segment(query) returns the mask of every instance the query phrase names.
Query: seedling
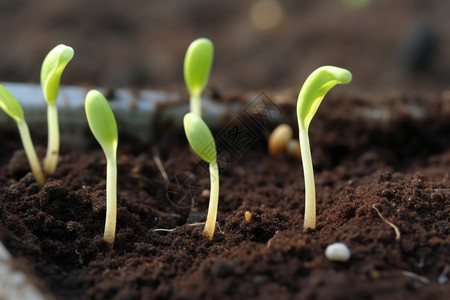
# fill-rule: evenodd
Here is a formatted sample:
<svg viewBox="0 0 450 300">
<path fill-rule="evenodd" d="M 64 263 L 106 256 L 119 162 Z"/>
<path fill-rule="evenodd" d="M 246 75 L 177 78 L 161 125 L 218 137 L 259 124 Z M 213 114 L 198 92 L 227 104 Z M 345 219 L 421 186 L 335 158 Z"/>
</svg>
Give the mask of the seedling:
<svg viewBox="0 0 450 300">
<path fill-rule="evenodd" d="M 60 144 L 58 116 L 56 101 L 58 95 L 60 83 L 60 79 L 63 71 L 68 63 L 74 56 L 73 48 L 60 44 L 49 52 L 43 62 L 41 70 L 41 84 L 46 101 L 48 105 L 47 111 L 48 127 L 48 144 L 46 156 L 44 160 L 44 169 L 48 174 L 52 174 L 55 172 L 58 160 Z"/>
<path fill-rule="evenodd" d="M 25 120 L 23 111 L 18 101 L 7 89 L 0 85 L 0 108 L 4 110 L 6 114 L 10 116 L 17 124 L 25 152 L 33 174 L 36 180 L 41 186 L 45 184 L 45 179 L 31 139 L 28 126 Z"/>
<path fill-rule="evenodd" d="M 208 81 L 213 59 L 213 44 L 209 39 L 203 38 L 199 38 L 191 43 L 187 50 L 184 62 L 184 76 L 187 88 L 190 95 L 190 111 L 201 117 L 201 94 Z"/>
<path fill-rule="evenodd" d="M 316 204 L 315 189 L 313 168 L 308 133 L 308 129 L 311 121 L 323 99 L 326 94 L 331 88 L 337 84 L 346 84 L 350 82 L 352 78 L 352 74 L 347 70 L 332 66 L 323 66 L 314 71 L 306 80 L 301 89 L 298 97 L 297 106 L 297 115 L 299 130 L 299 136 L 305 184 L 305 203 L 304 230 L 310 229 L 315 229 L 316 225 Z"/>
<path fill-rule="evenodd" d="M 99 91 L 92 90 L 88 92 L 85 101 L 85 110 L 89 126 L 94 136 L 101 146 L 105 154 L 107 162 L 106 181 L 106 216 L 104 236 L 104 240 L 111 245 L 114 243 L 116 227 L 117 207 L 117 196 L 116 192 L 117 178 L 117 170 L 116 155 L 118 143 L 118 133 L 116 121 L 113 113 L 106 99 Z"/>
<path fill-rule="evenodd" d="M 217 153 L 214 139 L 212 134 L 205 122 L 195 113 L 190 112 L 186 114 L 183 121 L 184 125 L 185 133 L 191 147 L 201 159 L 209 163 L 210 178 L 211 184 L 210 197 L 207 217 L 204 232 L 205 236 L 210 240 L 213 238 L 217 216 L 218 203 L 219 199 L 219 172 L 217 162 Z"/>
</svg>

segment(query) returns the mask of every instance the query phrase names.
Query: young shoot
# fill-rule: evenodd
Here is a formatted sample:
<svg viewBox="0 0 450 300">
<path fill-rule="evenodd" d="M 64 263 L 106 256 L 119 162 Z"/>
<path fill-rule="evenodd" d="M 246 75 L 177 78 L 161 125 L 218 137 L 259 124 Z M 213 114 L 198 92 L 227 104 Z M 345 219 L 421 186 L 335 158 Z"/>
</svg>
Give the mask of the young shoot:
<svg viewBox="0 0 450 300">
<path fill-rule="evenodd" d="M 101 146 L 105 154 L 107 162 L 106 179 L 106 215 L 104 235 L 104 240 L 112 246 L 115 238 L 117 210 L 117 196 L 116 192 L 117 178 L 117 170 L 116 155 L 118 143 L 118 131 L 116 121 L 113 113 L 106 99 L 99 91 L 93 90 L 88 92 L 85 101 L 85 110 L 89 126 L 94 136 Z"/>
<path fill-rule="evenodd" d="M 27 123 L 25 121 L 24 114 L 19 102 L 7 89 L 0 85 L 0 108 L 16 122 L 18 127 L 21 138 L 27 158 L 31 168 L 33 174 L 36 180 L 41 186 L 45 184 L 45 179 L 37 156 L 32 142 Z"/>
<path fill-rule="evenodd" d="M 184 76 L 187 88 L 190 95 L 190 111 L 201 117 L 201 94 L 208 81 L 213 59 L 213 44 L 208 38 L 199 38 L 191 43 L 187 50 L 184 62 Z"/>
<path fill-rule="evenodd" d="M 311 121 L 324 97 L 329 90 L 337 84 L 348 84 L 352 79 L 352 74 L 347 70 L 332 66 L 324 66 L 317 69 L 309 75 L 299 93 L 297 104 L 297 115 L 299 130 L 299 137 L 305 184 L 305 203 L 304 230 L 311 229 L 315 229 L 316 225 L 316 204 L 315 189 L 313 168 L 308 133 L 308 129 Z"/>
<path fill-rule="evenodd" d="M 60 80 L 62 73 L 68 63 L 74 57 L 74 50 L 66 45 L 60 44 L 50 51 L 44 59 L 41 70 L 41 84 L 46 101 L 48 105 L 47 111 L 48 127 L 48 144 L 46 156 L 44 160 L 44 169 L 48 174 L 52 174 L 55 172 L 58 161 L 60 143 L 59 136 L 59 131 L 58 114 L 56 104 L 56 100 L 59 92 Z"/>
<path fill-rule="evenodd" d="M 191 147 L 201 159 L 209 163 L 210 179 L 211 183 L 210 197 L 207 217 L 204 232 L 205 236 L 210 240 L 213 238 L 217 216 L 218 203 L 219 199 L 219 172 L 216 157 L 217 159 L 217 153 L 214 139 L 212 134 L 205 122 L 195 113 L 190 112 L 186 114 L 183 121 L 184 125 L 185 133 Z"/>
</svg>

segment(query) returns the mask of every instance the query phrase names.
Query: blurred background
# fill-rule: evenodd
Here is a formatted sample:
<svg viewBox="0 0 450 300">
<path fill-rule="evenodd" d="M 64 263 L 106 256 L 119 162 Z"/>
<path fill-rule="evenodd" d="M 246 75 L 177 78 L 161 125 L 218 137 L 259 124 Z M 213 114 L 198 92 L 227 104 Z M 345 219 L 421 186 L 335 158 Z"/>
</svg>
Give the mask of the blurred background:
<svg viewBox="0 0 450 300">
<path fill-rule="evenodd" d="M 352 87 L 368 93 L 383 94 L 391 91 L 420 92 L 441 92 L 450 88 L 450 0 L 270 0 L 224 1 L 190 0 L 177 1 L 145 0 L 110 1 L 105 0 L 0 0 L 0 81 L 38 83 L 41 63 L 47 52 L 61 42 L 75 48 L 75 56 L 63 75 L 62 84 L 76 84 L 93 86 L 154 88 L 161 89 L 184 85 L 182 68 L 185 51 L 191 41 L 199 37 L 209 37 L 215 44 L 215 57 L 209 86 L 220 90 L 249 90 L 299 88 L 310 72 L 322 65 L 331 64 L 350 69 L 354 77 Z"/>
</svg>

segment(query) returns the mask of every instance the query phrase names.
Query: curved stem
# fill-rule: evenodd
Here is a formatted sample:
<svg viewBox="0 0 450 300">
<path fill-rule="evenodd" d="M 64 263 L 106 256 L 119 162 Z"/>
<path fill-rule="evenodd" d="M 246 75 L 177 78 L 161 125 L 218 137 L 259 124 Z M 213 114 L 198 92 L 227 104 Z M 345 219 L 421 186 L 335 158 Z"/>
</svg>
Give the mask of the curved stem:
<svg viewBox="0 0 450 300">
<path fill-rule="evenodd" d="M 301 151 L 302 162 L 304 175 L 305 187 L 305 204 L 304 227 L 304 231 L 310 228 L 315 230 L 316 224 L 316 203 L 315 188 L 313 168 L 309 139 L 307 129 L 299 127 L 299 136 Z"/>
<path fill-rule="evenodd" d="M 219 196 L 219 171 L 217 161 L 211 162 L 209 167 L 210 173 L 210 182 L 211 187 L 210 194 L 210 198 L 207 217 L 205 226 L 204 233 L 210 241 L 213 237 L 216 223 L 218 206 Z"/>
<path fill-rule="evenodd" d="M 38 184 L 42 186 L 45 184 L 45 178 L 42 171 L 35 149 L 32 142 L 28 127 L 25 121 L 17 123 L 19 131 L 24 148 L 25 152 L 33 174 Z"/>
<path fill-rule="evenodd" d="M 60 138 L 58 117 L 58 113 L 56 104 L 49 104 L 47 109 L 48 129 L 48 143 L 46 156 L 44 160 L 44 169 L 46 173 L 51 174 L 55 172 L 57 166 L 59 154 L 60 142 Z"/>
<path fill-rule="evenodd" d="M 112 246 L 114 242 L 115 238 L 116 227 L 117 209 L 117 173 L 116 154 L 115 150 L 109 153 L 105 153 L 107 161 L 106 180 L 106 215 L 104 235 L 104 240 Z"/>
<path fill-rule="evenodd" d="M 200 95 L 192 95 L 190 98 L 190 111 L 194 113 L 198 116 L 201 117 L 202 112 L 201 105 L 201 99 Z"/>
</svg>

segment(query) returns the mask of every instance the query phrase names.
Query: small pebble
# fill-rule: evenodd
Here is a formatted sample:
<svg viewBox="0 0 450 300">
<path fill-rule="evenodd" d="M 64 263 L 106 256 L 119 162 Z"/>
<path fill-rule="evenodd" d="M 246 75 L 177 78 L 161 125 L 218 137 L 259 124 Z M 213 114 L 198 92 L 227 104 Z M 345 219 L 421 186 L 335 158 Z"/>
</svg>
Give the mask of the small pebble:
<svg viewBox="0 0 450 300">
<path fill-rule="evenodd" d="M 349 260 L 351 255 L 350 249 L 345 244 L 341 243 L 334 243 L 327 246 L 325 253 L 326 256 L 330 261 L 345 262 Z"/>
<path fill-rule="evenodd" d="M 274 129 L 270 136 L 268 141 L 268 145 L 269 153 L 273 156 L 275 156 L 282 153 L 286 151 L 286 149 L 288 142 L 292 139 L 293 133 L 292 128 L 287 124 L 280 124 L 279 126 Z"/>
</svg>

